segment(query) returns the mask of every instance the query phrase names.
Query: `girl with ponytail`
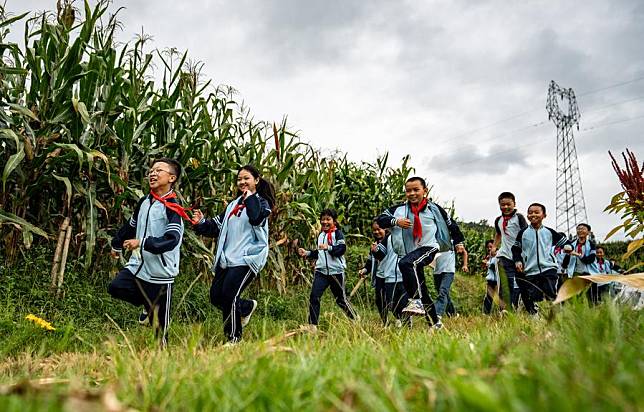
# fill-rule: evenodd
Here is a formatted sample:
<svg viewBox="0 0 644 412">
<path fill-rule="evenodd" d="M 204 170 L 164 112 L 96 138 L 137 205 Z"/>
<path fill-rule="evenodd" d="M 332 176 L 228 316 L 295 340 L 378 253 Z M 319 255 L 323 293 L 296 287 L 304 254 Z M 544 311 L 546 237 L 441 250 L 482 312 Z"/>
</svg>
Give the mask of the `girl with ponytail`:
<svg viewBox="0 0 644 412">
<path fill-rule="evenodd" d="M 258 276 L 261 269 L 265 266 L 268 255 L 268 218 L 275 203 L 274 189 L 271 183 L 263 179 L 257 169 L 251 165 L 246 165 L 239 170 L 237 176 L 237 198 L 228 204 L 225 211 L 215 218 L 206 218 L 199 209 L 194 212 L 196 222 L 194 228 L 196 233 L 208 237 L 217 238 L 217 249 L 213 266 L 214 277 L 210 291 L 210 302 L 222 311 L 225 335 L 230 343 L 235 344 L 241 339 L 243 327 L 247 325 L 257 306 L 257 301 L 252 299 L 241 299 L 241 294 L 253 279 Z"/>
</svg>

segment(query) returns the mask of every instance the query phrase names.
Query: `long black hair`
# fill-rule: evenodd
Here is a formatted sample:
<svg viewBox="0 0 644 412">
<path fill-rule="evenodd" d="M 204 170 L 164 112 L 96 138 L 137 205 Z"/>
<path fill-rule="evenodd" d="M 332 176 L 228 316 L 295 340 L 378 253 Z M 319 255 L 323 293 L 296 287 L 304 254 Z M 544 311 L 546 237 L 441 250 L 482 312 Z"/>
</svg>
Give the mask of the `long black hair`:
<svg viewBox="0 0 644 412">
<path fill-rule="evenodd" d="M 239 169 L 238 174 L 243 170 L 247 171 L 256 179 L 260 179 L 256 187 L 257 193 L 268 202 L 271 209 L 275 206 L 275 191 L 273 185 L 269 182 L 261 177 L 261 175 L 258 169 L 252 165 L 249 164 L 244 166 Z M 239 192 L 238 195 L 242 195 Z"/>
</svg>

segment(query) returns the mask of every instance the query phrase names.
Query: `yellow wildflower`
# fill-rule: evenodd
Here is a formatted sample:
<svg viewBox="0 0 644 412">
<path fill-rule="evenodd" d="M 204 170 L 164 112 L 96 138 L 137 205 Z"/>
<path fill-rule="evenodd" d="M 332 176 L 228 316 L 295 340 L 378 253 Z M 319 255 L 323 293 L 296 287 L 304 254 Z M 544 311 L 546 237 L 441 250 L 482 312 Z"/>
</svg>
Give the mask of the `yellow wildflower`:
<svg viewBox="0 0 644 412">
<path fill-rule="evenodd" d="M 47 330 L 52 331 L 56 329 L 50 323 L 45 320 L 38 317 L 32 314 L 29 314 L 24 318 L 33 322 L 40 327 Z"/>
</svg>

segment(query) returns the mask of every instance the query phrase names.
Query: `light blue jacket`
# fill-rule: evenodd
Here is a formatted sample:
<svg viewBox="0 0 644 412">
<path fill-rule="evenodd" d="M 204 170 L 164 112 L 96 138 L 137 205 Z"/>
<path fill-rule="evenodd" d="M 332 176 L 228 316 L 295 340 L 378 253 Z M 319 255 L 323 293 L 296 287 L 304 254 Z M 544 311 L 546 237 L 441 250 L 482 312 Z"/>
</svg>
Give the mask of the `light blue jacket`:
<svg viewBox="0 0 644 412">
<path fill-rule="evenodd" d="M 322 250 L 315 249 L 307 252 L 307 257 L 311 259 L 316 259 L 315 271 L 327 275 L 334 275 L 344 273 L 346 266 L 346 261 L 344 255 L 346 251 L 346 245 L 343 233 L 340 229 L 336 229 L 331 235 L 331 242 L 329 242 L 327 233 L 321 232 L 318 236 L 317 241 L 317 245 L 323 244 L 328 245 L 328 250 Z"/>
<path fill-rule="evenodd" d="M 384 211 L 377 219 L 378 225 L 384 229 L 391 228 L 391 237 L 394 251 L 401 257 L 421 247 L 432 247 L 442 251 L 452 250 L 452 242 L 454 245 L 463 243 L 464 237 L 455 221 L 450 218 L 443 208 L 429 200 L 427 204 L 419 213 L 422 229 L 422 236 L 417 242 L 413 237 L 413 230 L 414 217 L 409 202 L 396 205 Z M 403 229 L 396 225 L 397 219 L 409 218 L 413 226 L 408 229 Z"/>
<path fill-rule="evenodd" d="M 165 207 L 163 203 L 155 200 L 150 194 L 139 200 L 131 219 L 118 232 L 111 242 L 112 249 L 120 252 L 124 241 L 130 239 L 138 239 L 141 243 L 137 253 L 132 254 L 125 268 L 129 270 L 133 275 L 147 282 L 158 284 L 168 284 L 173 282 L 179 271 L 180 255 L 180 247 L 183 239 L 184 227 L 182 219 L 177 213 Z M 171 203 L 178 203 L 176 198 L 166 200 Z"/>
<path fill-rule="evenodd" d="M 374 253 L 375 258 L 379 261 L 376 272 L 377 277 L 385 279 L 385 283 L 395 283 L 402 282 L 402 276 L 398 264 L 400 258 L 393 248 L 393 245 L 391 241 L 391 235 L 387 234 L 383 240 L 379 243 L 377 249 Z"/>
<path fill-rule="evenodd" d="M 543 226 L 537 229 L 530 225 L 518 232 L 514 245 L 512 248 L 513 258 L 514 262 L 523 262 L 523 271 L 528 276 L 537 275 L 549 270 L 557 270 L 558 264 L 554 252 L 553 246 L 557 246 L 561 247 L 567 243 L 567 238 L 565 234 L 557 232 L 550 228 Z"/>
<path fill-rule="evenodd" d="M 217 266 L 223 268 L 241 266 L 248 266 L 256 275 L 265 266 L 268 256 L 269 235 L 268 220 L 271 210 L 267 201 L 257 194 L 253 194 L 244 199 L 241 196 L 229 203 L 224 213 L 213 219 L 204 219 L 195 226 L 195 232 L 200 235 L 218 238 L 215 258 L 212 270 L 214 272 Z M 243 204 L 244 208 L 236 214 L 232 214 L 237 204 Z M 237 219 L 232 230 L 230 223 L 231 219 Z"/>
</svg>

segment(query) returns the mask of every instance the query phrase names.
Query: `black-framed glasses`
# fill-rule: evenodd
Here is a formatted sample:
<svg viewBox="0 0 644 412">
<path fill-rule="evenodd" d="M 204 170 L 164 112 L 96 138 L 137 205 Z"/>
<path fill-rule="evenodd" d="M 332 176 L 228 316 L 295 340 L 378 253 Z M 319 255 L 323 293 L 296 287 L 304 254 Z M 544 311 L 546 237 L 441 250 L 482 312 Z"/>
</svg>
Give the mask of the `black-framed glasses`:
<svg viewBox="0 0 644 412">
<path fill-rule="evenodd" d="M 147 176 L 155 175 L 159 175 L 161 172 L 165 172 L 171 175 L 173 175 L 173 173 L 167 170 L 163 169 L 151 169 L 147 172 Z"/>
</svg>

